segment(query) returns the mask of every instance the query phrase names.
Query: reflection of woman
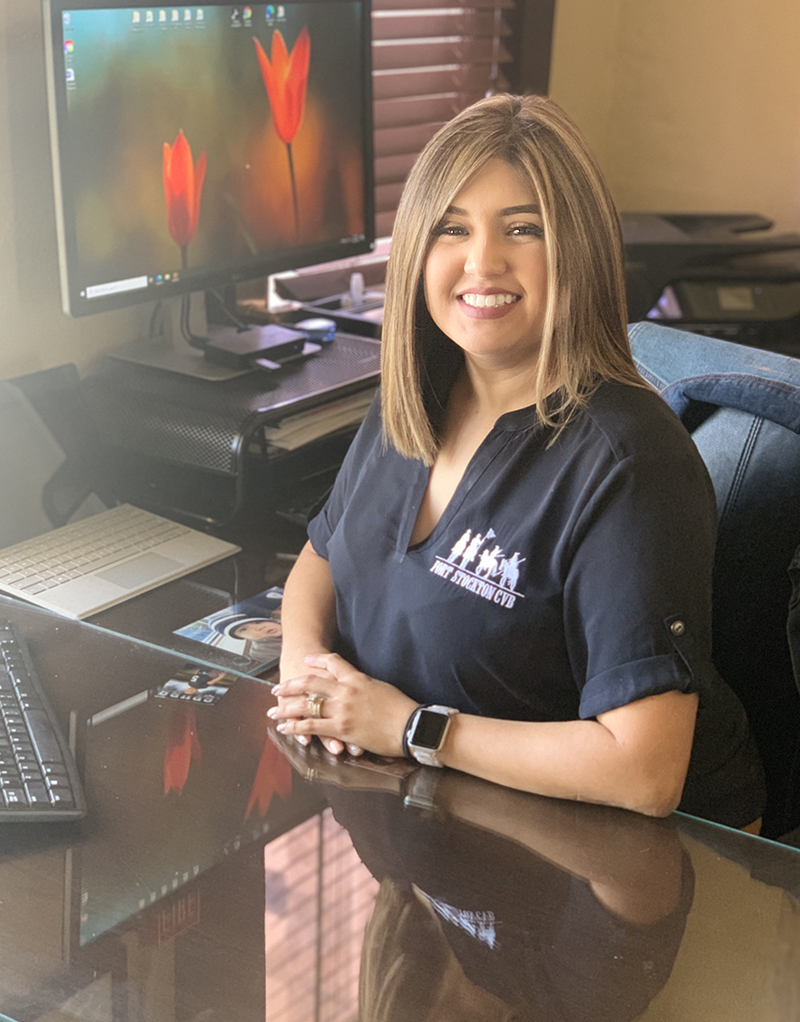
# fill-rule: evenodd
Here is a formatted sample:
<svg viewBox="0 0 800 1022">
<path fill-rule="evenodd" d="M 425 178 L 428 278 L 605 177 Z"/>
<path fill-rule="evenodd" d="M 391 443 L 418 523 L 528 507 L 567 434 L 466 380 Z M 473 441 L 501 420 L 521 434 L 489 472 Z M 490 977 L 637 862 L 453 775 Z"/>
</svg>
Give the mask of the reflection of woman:
<svg viewBox="0 0 800 1022">
<path fill-rule="evenodd" d="M 716 521 L 714 497 L 704 466 L 683 427 L 636 373 L 627 340 L 620 236 L 611 199 L 577 129 L 554 103 L 536 98 L 495 97 L 477 104 L 445 126 L 424 151 L 408 180 L 393 235 L 383 336 L 383 399 L 369 413 L 286 586 L 278 716 L 285 734 L 324 736 L 337 752 L 346 743 L 390 756 L 406 748 L 419 759 L 541 794 L 615 804 L 658 816 L 680 807 L 739 827 L 752 823 L 763 809 L 760 767 L 741 704 L 716 674 L 710 660 L 710 584 Z"/>
<path fill-rule="evenodd" d="M 373 1022 L 413 1019 L 434 1022 L 589 1019 L 622 1022 L 639 1016 L 668 979 L 681 941 L 693 893 L 693 872 L 671 823 L 514 796 L 508 805 L 492 806 L 493 793 L 478 783 L 454 775 L 448 792 L 437 791 L 437 806 L 451 810 L 433 815 L 405 809 L 397 796 L 328 791 L 337 820 L 347 828 L 361 858 L 382 885 L 365 937 L 360 977 L 360 1018 Z"/>
</svg>

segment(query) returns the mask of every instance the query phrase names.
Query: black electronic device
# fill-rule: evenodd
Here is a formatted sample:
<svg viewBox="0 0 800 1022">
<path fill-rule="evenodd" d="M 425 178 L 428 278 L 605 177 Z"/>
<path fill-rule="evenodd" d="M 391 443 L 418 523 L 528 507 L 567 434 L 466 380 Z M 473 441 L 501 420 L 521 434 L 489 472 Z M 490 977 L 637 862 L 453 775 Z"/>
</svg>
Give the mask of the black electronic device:
<svg viewBox="0 0 800 1022">
<path fill-rule="evenodd" d="M 142 7 L 123 0 L 43 0 L 49 104 L 63 306 L 70 315 L 82 315 L 209 289 L 218 289 L 283 270 L 368 252 L 374 244 L 370 0 L 302 0 L 284 5 L 238 5 L 212 0 L 188 7 Z"/>
<path fill-rule="evenodd" d="M 78 773 L 71 753 L 39 681 L 24 639 L 11 621 L 1 620 L 0 625 L 0 821 L 27 822 L 68 821 L 79 819 L 85 815 L 86 807 Z"/>
<path fill-rule="evenodd" d="M 306 355 L 320 350 L 318 345 L 310 344 L 305 333 L 285 327 L 274 325 L 262 326 L 252 325 L 240 330 L 211 328 L 204 349 L 206 359 L 216 364 L 234 369 L 246 369 L 255 366 L 268 369 L 278 369 L 287 362 Z"/>
</svg>

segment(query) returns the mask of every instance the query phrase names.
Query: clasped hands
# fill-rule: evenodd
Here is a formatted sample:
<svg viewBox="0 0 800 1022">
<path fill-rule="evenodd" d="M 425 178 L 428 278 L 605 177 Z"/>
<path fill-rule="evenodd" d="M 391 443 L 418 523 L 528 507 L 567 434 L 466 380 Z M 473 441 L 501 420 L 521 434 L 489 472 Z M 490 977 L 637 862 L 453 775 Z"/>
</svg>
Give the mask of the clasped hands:
<svg viewBox="0 0 800 1022">
<path fill-rule="evenodd" d="M 309 673 L 280 682 L 273 690 L 279 704 L 268 711 L 268 716 L 278 722 L 277 730 L 283 734 L 293 736 L 303 744 L 308 744 L 315 735 L 330 753 L 341 754 L 346 748 L 353 755 L 360 755 L 363 750 L 385 756 L 401 756 L 403 731 L 406 722 L 418 703 L 393 686 L 366 675 L 334 652 L 303 657 Z"/>
</svg>

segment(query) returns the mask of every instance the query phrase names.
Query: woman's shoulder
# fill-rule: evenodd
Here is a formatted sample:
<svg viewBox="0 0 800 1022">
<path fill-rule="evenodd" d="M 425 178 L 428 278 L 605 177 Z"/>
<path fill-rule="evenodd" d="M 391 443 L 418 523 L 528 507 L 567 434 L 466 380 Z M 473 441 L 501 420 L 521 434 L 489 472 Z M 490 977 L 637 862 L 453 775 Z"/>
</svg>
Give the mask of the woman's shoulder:
<svg viewBox="0 0 800 1022">
<path fill-rule="evenodd" d="M 675 457 L 700 458 L 687 430 L 663 398 L 649 387 L 604 380 L 595 390 L 575 420 L 576 434 L 584 441 L 591 439 L 608 448 L 616 461 L 631 457 L 660 459 Z"/>
</svg>

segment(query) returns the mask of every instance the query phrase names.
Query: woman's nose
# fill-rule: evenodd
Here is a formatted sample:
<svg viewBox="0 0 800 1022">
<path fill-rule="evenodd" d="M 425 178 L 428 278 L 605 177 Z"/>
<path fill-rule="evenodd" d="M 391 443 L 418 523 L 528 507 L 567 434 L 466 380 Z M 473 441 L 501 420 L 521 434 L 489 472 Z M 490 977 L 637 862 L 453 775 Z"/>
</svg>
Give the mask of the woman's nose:
<svg viewBox="0 0 800 1022">
<path fill-rule="evenodd" d="M 502 273 L 505 269 L 505 259 L 503 255 L 501 246 L 496 239 L 485 233 L 475 233 L 469 240 L 464 270 L 468 274 L 478 277 L 490 277 Z"/>
</svg>

